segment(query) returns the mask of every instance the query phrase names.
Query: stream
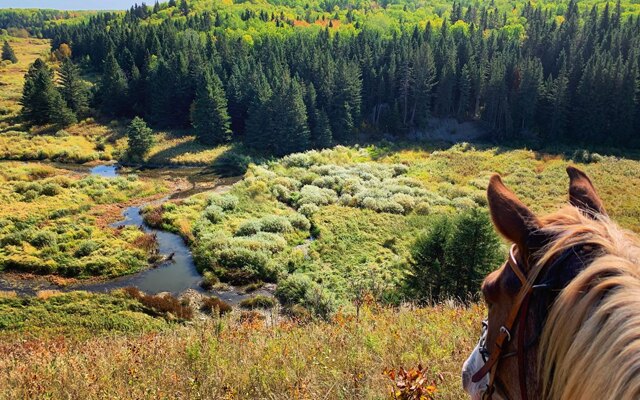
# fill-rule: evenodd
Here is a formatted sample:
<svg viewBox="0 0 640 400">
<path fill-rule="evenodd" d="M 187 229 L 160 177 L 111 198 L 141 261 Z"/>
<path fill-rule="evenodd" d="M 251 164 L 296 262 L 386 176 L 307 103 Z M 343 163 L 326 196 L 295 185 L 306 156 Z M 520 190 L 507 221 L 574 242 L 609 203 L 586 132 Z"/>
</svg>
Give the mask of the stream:
<svg viewBox="0 0 640 400">
<path fill-rule="evenodd" d="M 260 290 L 251 294 L 246 294 L 234 288 L 228 291 L 206 291 L 200 287 L 201 276 L 196 268 L 191 251 L 180 236 L 176 234 L 152 228 L 146 225 L 140 213 L 141 209 L 150 204 L 158 204 L 166 201 L 169 197 L 127 208 L 122 212 L 123 220 L 110 224 L 111 227 L 126 226 L 139 226 L 147 233 L 156 235 L 157 239 L 159 254 L 165 256 L 173 254 L 172 260 L 163 262 L 159 266 L 129 275 L 103 281 L 87 283 L 80 282 L 76 284 L 60 287 L 49 282 L 34 282 L 27 280 L 20 280 L 16 282 L 10 282 L 0 277 L 0 290 L 12 290 L 22 294 L 34 294 L 39 290 L 55 289 L 64 291 L 81 290 L 93 292 L 107 292 L 115 289 L 133 286 L 144 292 L 152 294 L 167 292 L 178 295 L 189 289 L 204 293 L 215 295 L 221 299 L 231 304 L 235 304 L 257 293 L 268 294 L 265 290 Z M 118 176 L 118 165 L 99 165 L 88 170 L 89 174 L 110 178 Z"/>
</svg>

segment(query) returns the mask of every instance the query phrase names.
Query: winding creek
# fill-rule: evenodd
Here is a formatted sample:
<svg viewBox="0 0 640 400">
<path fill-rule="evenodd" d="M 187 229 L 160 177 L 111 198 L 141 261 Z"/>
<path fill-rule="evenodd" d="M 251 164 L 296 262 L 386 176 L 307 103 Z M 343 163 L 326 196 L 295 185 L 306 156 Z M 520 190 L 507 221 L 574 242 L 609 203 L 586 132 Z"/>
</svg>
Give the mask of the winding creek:
<svg viewBox="0 0 640 400">
<path fill-rule="evenodd" d="M 173 254 L 170 261 L 164 262 L 157 267 L 145 270 L 134 274 L 97 282 L 85 283 L 81 282 L 62 287 L 41 279 L 30 280 L 24 279 L 15 279 L 8 280 L 0 275 L 0 290 L 12 290 L 24 295 L 33 295 L 39 290 L 58 290 L 65 291 L 82 290 L 92 292 L 107 292 L 115 289 L 133 286 L 147 293 L 154 294 L 162 292 L 168 292 L 178 295 L 190 289 L 203 293 L 214 295 L 231 304 L 235 304 L 258 293 L 263 294 L 269 293 L 261 290 L 250 295 L 244 293 L 234 288 L 228 291 L 206 291 L 200 287 L 201 276 L 196 268 L 191 251 L 180 236 L 176 234 L 152 228 L 145 223 L 140 213 L 141 209 L 150 204 L 160 204 L 171 197 L 166 197 L 162 199 L 129 207 L 122 212 L 123 220 L 111 224 L 110 227 L 125 226 L 138 226 L 146 232 L 155 235 L 157 239 L 159 254 L 165 256 Z M 89 170 L 90 174 L 111 178 L 118 176 L 118 165 L 98 165 Z M 178 192 L 172 196 L 177 197 L 182 193 Z"/>
</svg>

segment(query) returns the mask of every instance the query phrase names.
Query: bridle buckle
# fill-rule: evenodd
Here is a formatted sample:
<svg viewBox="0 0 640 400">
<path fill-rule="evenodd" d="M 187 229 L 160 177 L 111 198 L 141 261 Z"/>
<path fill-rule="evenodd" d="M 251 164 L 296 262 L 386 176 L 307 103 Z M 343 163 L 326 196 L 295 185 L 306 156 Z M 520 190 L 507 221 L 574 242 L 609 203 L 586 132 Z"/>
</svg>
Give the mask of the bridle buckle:
<svg viewBox="0 0 640 400">
<path fill-rule="evenodd" d="M 499 330 L 500 333 L 506 334 L 506 339 L 509 343 L 511 340 L 511 336 L 510 332 L 505 326 L 501 326 Z"/>
</svg>

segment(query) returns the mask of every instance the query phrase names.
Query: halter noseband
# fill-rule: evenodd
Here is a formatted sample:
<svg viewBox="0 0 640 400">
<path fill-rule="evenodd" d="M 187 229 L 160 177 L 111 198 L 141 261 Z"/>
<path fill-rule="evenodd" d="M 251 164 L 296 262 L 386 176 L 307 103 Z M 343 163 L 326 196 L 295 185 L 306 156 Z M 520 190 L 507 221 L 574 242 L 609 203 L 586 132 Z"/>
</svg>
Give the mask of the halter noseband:
<svg viewBox="0 0 640 400">
<path fill-rule="evenodd" d="M 500 327 L 494 350 L 490 353 L 482 368 L 473 375 L 472 380 L 475 383 L 479 382 L 486 374 L 490 373 L 489 382 L 485 397 L 491 400 L 496 384 L 496 371 L 500 360 L 514 355 L 518 356 L 519 383 L 522 400 L 528 400 L 526 384 L 525 363 L 525 348 L 524 344 L 526 324 L 530 298 L 533 292 L 535 283 L 546 265 L 538 264 L 531 270 L 528 277 L 524 272 L 514 253 L 516 246 L 515 244 L 510 248 L 509 257 L 507 263 L 520 281 L 522 286 L 504 324 Z M 516 352 L 504 354 L 507 343 L 512 340 L 512 330 L 519 317 L 518 335 L 519 345 Z M 564 260 L 575 249 L 568 249 L 553 261 L 550 269 Z"/>
</svg>

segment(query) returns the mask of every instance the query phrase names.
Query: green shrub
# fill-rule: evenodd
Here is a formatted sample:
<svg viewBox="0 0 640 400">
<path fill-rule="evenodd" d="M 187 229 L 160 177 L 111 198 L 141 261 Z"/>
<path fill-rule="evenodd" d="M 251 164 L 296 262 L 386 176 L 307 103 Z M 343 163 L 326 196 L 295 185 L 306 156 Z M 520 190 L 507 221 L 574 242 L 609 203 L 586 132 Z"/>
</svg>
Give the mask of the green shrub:
<svg viewBox="0 0 640 400">
<path fill-rule="evenodd" d="M 46 183 L 42 188 L 41 193 L 42 195 L 49 196 L 55 196 L 61 193 L 62 192 L 62 188 L 58 185 L 54 183 Z"/>
<path fill-rule="evenodd" d="M 200 284 L 200 286 L 206 290 L 211 290 L 215 285 L 219 283 L 219 278 L 211 271 L 205 271 L 203 274 L 203 278 Z"/>
<path fill-rule="evenodd" d="M 252 251 L 241 247 L 233 247 L 224 249 L 218 252 L 217 261 L 219 266 L 229 269 L 237 269 L 248 268 L 254 270 L 261 270 L 268 263 L 268 259 L 267 255 L 261 252 Z"/>
<path fill-rule="evenodd" d="M 57 236 L 55 233 L 48 231 L 39 231 L 31 238 L 30 242 L 35 248 L 54 247 L 57 243 Z"/>
<path fill-rule="evenodd" d="M 79 245 L 74 254 L 75 257 L 80 258 L 85 257 L 90 255 L 100 247 L 99 243 L 92 240 L 83 240 Z"/>
<path fill-rule="evenodd" d="M 327 319 L 334 313 L 336 306 L 335 301 L 331 293 L 321 287 L 305 275 L 298 274 L 294 274 L 279 282 L 275 295 L 283 305 L 289 309 L 293 309 L 296 305 L 303 307 L 315 316 L 325 319 Z"/>
<path fill-rule="evenodd" d="M 419 202 L 416 206 L 414 210 L 416 214 L 421 215 L 429 215 L 431 210 L 431 207 L 429 203 L 425 202 Z"/>
<path fill-rule="evenodd" d="M 247 309 L 258 309 L 256 308 L 268 309 L 272 308 L 277 304 L 273 297 L 262 295 L 256 295 L 256 296 L 242 300 L 240 303 L 240 307 Z"/>
<path fill-rule="evenodd" d="M 303 302 L 309 289 L 314 283 L 308 276 L 300 274 L 294 274 L 289 276 L 278 284 L 275 294 L 276 298 L 285 306 L 289 306 Z"/>
<path fill-rule="evenodd" d="M 318 206 L 328 205 L 337 202 L 337 196 L 336 192 L 330 189 L 320 188 L 316 186 L 310 185 L 305 185 L 300 192 L 300 197 L 298 200 L 298 205 L 312 204 Z"/>
<path fill-rule="evenodd" d="M 276 184 L 272 186 L 271 191 L 274 197 L 279 201 L 287 204 L 291 202 L 292 198 L 292 194 L 290 190 L 286 187 L 280 184 Z"/>
<path fill-rule="evenodd" d="M 261 231 L 262 226 L 260 222 L 256 220 L 249 220 L 240 225 L 237 230 L 235 234 L 237 236 L 250 236 L 255 234 Z"/>
<path fill-rule="evenodd" d="M 297 213 L 296 214 L 292 214 L 289 218 L 290 224 L 295 228 L 299 230 L 305 231 L 309 231 L 309 230 L 311 226 L 310 222 L 304 215 Z"/>
<path fill-rule="evenodd" d="M 275 233 L 284 233 L 289 232 L 293 230 L 292 225 L 287 218 L 280 216 L 267 216 L 260 219 L 261 231 Z"/>
<path fill-rule="evenodd" d="M 27 190 L 23 195 L 23 201 L 28 202 L 30 202 L 38 198 L 39 196 L 39 192 L 34 190 Z"/>
<path fill-rule="evenodd" d="M 317 205 L 313 204 L 303 204 L 299 209 L 298 207 L 298 212 L 308 218 L 312 216 L 314 214 L 319 211 L 319 207 Z"/>
<path fill-rule="evenodd" d="M 500 240 L 495 233 L 488 214 L 479 208 L 473 208 L 462 212 L 453 217 L 445 215 L 439 215 L 432 220 L 428 229 L 419 235 L 411 247 L 407 283 L 412 295 L 419 300 L 426 301 L 433 300 L 440 301 L 447 298 L 454 297 L 460 300 L 467 300 L 470 296 L 477 296 L 480 285 L 485 276 L 497 266 L 501 259 Z"/>
<path fill-rule="evenodd" d="M 215 205 L 219 207 L 224 211 L 232 211 L 238 206 L 239 202 L 238 198 L 233 195 L 227 194 L 222 196 L 218 195 L 213 195 L 209 197 L 208 201 L 210 205 Z"/>
<path fill-rule="evenodd" d="M 216 205 L 210 205 L 204 210 L 203 215 L 204 217 L 212 223 L 215 224 L 222 222 L 224 219 L 224 212 L 222 208 L 220 206 Z"/>
</svg>

